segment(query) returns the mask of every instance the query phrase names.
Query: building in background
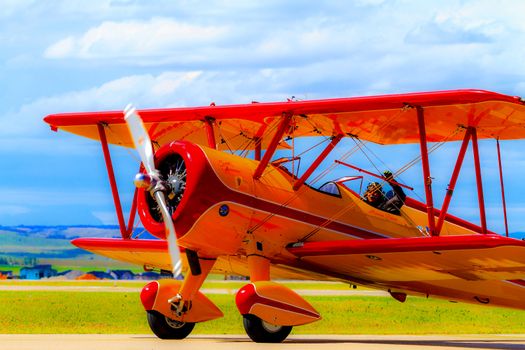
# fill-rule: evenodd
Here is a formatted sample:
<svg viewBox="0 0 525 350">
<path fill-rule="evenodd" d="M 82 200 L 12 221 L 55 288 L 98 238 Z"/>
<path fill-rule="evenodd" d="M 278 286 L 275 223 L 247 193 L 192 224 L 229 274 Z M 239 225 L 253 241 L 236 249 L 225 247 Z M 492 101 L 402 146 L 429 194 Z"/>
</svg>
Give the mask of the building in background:
<svg viewBox="0 0 525 350">
<path fill-rule="evenodd" d="M 20 270 L 20 279 L 37 280 L 39 279 L 52 277 L 57 275 L 57 270 L 53 269 L 51 265 L 36 265 L 32 267 L 25 267 Z"/>
</svg>

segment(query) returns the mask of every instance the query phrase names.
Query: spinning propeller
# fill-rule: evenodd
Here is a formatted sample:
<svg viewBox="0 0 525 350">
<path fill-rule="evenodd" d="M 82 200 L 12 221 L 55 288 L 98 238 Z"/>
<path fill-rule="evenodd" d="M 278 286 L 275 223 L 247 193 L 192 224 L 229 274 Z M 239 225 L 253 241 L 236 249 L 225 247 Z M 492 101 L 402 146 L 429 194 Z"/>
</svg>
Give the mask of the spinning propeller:
<svg viewBox="0 0 525 350">
<path fill-rule="evenodd" d="M 132 105 L 128 105 L 124 110 L 125 120 L 132 136 L 135 147 L 139 153 L 142 162 L 146 170 L 146 174 L 140 173 L 136 175 L 134 183 L 137 187 L 149 190 L 157 203 L 167 230 L 167 238 L 169 254 L 173 268 L 173 272 L 174 276 L 180 276 L 182 269 L 182 265 L 178 248 L 175 228 L 171 218 L 171 215 L 166 203 L 165 193 L 166 189 L 166 184 L 160 177 L 159 171 L 155 167 L 153 152 L 150 138 L 140 116 Z"/>
</svg>

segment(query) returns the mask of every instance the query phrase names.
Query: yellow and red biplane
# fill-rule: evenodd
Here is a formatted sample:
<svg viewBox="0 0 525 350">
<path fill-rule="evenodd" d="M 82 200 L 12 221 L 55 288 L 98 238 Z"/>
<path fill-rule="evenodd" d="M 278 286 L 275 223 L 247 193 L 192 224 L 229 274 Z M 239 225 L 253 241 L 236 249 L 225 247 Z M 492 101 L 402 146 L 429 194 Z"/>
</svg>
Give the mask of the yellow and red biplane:
<svg viewBox="0 0 525 350">
<path fill-rule="evenodd" d="M 142 289 L 141 297 L 151 329 L 160 338 L 180 339 L 189 335 L 196 323 L 222 317 L 222 312 L 199 290 L 210 271 L 248 276 L 251 282 L 238 291 L 235 300 L 247 333 L 255 342 L 281 342 L 288 336 L 292 327 L 320 320 L 320 314 L 297 293 L 275 281 L 281 278 L 340 281 L 387 291 L 400 302 L 408 295 L 443 298 L 449 300 L 525 309 L 525 242 L 488 231 L 486 223 L 478 144 L 479 139 L 513 140 L 525 138 L 525 102 L 519 98 L 481 90 L 455 90 L 380 96 L 272 103 L 145 110 L 136 111 L 132 106 L 124 111 L 57 114 L 47 116 L 45 120 L 54 131 L 61 130 L 101 141 L 123 239 L 80 238 L 73 241 L 76 246 L 114 259 L 165 270 L 180 271 L 179 250 L 187 270 L 183 282 L 172 279 L 151 282 Z M 342 138 L 385 145 L 419 143 L 426 200 L 422 202 L 407 196 L 397 212 L 387 212 L 369 204 L 347 183 L 363 176 L 349 176 L 329 181 L 317 189 L 306 183 Z M 138 148 L 142 164 L 135 180 L 137 186 L 127 226 L 123 216 L 109 151 L 108 144 Z M 472 147 L 478 192 L 480 225 L 472 224 L 447 212 L 469 143 Z M 428 143 L 462 141 L 441 210 L 434 208 Z M 327 143 L 302 174 L 291 172 L 283 164 L 298 158 L 272 160 L 277 150 L 293 148 L 295 138 L 322 137 Z M 144 228 L 160 240 L 148 240 L 131 237 L 137 211 Z M 346 165 L 360 172 L 365 171 L 347 163 L 348 152 L 329 167 Z M 394 182 L 391 177 L 380 177 L 383 183 Z"/>
</svg>

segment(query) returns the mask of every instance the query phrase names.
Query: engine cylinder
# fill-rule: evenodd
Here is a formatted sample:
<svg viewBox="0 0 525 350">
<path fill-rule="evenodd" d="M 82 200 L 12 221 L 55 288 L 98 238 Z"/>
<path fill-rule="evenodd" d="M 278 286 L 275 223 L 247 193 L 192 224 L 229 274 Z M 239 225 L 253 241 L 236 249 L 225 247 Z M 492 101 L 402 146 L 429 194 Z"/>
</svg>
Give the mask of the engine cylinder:
<svg viewBox="0 0 525 350">
<path fill-rule="evenodd" d="M 172 142 L 160 148 L 155 154 L 155 166 L 159 173 L 158 174 L 163 185 L 168 209 L 174 222 L 196 188 L 199 182 L 199 176 L 207 165 L 206 158 L 202 150 L 197 146 L 187 142 Z M 162 216 L 155 200 L 151 193 L 146 188 L 138 188 L 138 211 L 140 219 L 147 231 L 159 238 L 166 238 L 166 231 Z"/>
</svg>

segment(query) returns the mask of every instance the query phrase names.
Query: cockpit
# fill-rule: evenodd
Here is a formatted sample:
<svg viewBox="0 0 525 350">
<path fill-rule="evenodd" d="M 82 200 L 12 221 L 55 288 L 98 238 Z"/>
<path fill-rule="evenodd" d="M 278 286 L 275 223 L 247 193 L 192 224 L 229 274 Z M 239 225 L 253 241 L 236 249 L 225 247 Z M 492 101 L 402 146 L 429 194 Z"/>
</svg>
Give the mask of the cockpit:
<svg viewBox="0 0 525 350">
<path fill-rule="evenodd" d="M 329 181 L 325 183 L 318 188 L 319 191 L 330 195 L 341 197 L 340 186 L 344 187 L 348 190 L 355 193 L 357 195 L 361 193 L 363 181 L 363 176 L 346 176 L 340 178 L 336 180 Z M 347 184 L 351 181 L 354 181 L 350 184 Z"/>
</svg>

